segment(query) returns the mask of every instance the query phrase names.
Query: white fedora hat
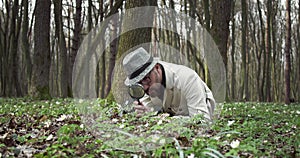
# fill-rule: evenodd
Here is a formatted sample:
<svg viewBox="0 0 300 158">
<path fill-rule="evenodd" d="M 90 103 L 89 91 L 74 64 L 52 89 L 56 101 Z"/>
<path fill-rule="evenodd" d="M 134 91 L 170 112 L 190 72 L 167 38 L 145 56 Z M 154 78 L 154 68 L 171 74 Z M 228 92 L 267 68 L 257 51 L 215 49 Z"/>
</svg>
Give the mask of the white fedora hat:
<svg viewBox="0 0 300 158">
<path fill-rule="evenodd" d="M 127 86 L 135 84 L 143 79 L 152 69 L 159 60 L 159 58 L 154 58 L 143 48 L 141 47 L 127 54 L 123 60 L 123 67 L 127 77 L 124 83 Z"/>
</svg>

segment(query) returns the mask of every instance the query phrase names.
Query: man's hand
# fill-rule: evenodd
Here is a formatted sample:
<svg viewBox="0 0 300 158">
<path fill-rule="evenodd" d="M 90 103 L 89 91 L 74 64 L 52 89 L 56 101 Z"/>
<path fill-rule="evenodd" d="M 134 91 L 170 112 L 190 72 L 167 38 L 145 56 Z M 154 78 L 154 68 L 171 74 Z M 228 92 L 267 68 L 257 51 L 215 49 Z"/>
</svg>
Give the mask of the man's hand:
<svg viewBox="0 0 300 158">
<path fill-rule="evenodd" d="M 144 113 L 152 111 L 151 110 L 149 107 L 145 106 L 141 103 L 139 105 L 138 101 L 135 101 L 134 104 L 135 104 L 134 108 L 136 113 L 137 113 L 137 117 L 139 117 L 143 116 Z"/>
</svg>

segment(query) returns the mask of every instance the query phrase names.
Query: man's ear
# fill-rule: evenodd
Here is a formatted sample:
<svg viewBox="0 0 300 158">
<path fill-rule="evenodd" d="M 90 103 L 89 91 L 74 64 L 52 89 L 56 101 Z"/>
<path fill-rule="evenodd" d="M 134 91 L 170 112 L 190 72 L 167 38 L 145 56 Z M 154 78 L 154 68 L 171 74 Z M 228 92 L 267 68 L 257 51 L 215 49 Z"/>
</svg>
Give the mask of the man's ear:
<svg viewBox="0 0 300 158">
<path fill-rule="evenodd" d="M 155 68 L 158 73 L 160 74 L 161 72 L 161 65 L 157 63 L 154 68 Z"/>
<path fill-rule="evenodd" d="M 157 63 L 155 66 L 156 69 L 159 69 L 160 67 L 161 66 Z"/>
</svg>

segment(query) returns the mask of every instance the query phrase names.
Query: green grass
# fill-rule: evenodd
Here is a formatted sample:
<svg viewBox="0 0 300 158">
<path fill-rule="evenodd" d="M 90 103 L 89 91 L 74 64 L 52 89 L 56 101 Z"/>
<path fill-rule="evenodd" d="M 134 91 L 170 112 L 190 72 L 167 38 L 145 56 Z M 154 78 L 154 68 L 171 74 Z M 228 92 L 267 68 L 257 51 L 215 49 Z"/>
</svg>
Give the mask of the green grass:
<svg viewBox="0 0 300 158">
<path fill-rule="evenodd" d="M 116 103 L 111 103 L 105 100 L 84 101 L 76 102 L 70 99 L 32 100 L 27 98 L 11 99 L 0 99 L 0 157 L 131 157 L 135 156 L 148 157 L 249 157 L 300 157 L 300 104 L 287 105 L 276 103 L 225 103 L 220 116 L 210 127 L 202 121 L 201 115 L 191 119 L 170 117 L 165 114 L 154 115 L 153 113 L 140 118 L 135 117 L 134 113 L 120 115 L 120 109 Z"/>
</svg>

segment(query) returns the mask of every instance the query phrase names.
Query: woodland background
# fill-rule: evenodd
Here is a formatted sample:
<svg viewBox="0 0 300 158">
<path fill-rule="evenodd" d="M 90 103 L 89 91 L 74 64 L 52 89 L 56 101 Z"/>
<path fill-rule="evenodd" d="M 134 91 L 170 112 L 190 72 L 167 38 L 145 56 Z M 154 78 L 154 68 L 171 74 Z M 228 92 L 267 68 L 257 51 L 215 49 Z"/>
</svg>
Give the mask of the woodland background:
<svg viewBox="0 0 300 158">
<path fill-rule="evenodd" d="M 193 18 L 209 31 L 218 46 L 227 70 L 227 101 L 246 101 L 279 102 L 289 103 L 300 100 L 300 0 L 243 0 L 239 1 L 231 0 L 163 0 L 159 1 L 151 0 L 73 0 L 69 1 L 63 0 L 39 0 L 35 1 L 21 0 L 0 0 L 0 97 L 22 97 L 26 96 L 43 98 L 58 97 L 72 97 L 72 70 L 77 52 L 84 37 L 103 20 L 113 14 L 121 14 L 130 8 L 142 6 L 152 6 L 172 8 L 179 12 L 183 12 Z M 141 43 L 158 40 L 180 50 L 187 49 L 190 54 L 189 60 L 202 65 L 201 60 L 197 60 L 199 56 L 189 45 L 183 45 L 176 35 L 170 33 L 158 34 L 156 38 L 151 38 L 151 28 L 144 28 L 126 33 L 110 44 L 105 51 L 103 60 L 99 61 L 97 81 L 97 94 L 99 98 L 105 98 L 109 95 L 112 85 L 110 80 L 116 60 L 127 50 Z M 126 25 L 115 25 L 116 21 L 112 21 L 106 28 L 111 35 L 121 31 Z M 209 78 L 206 74 L 205 64 L 203 68 L 194 68 L 209 85 Z M 126 21 L 119 20 L 124 24 Z"/>
</svg>

